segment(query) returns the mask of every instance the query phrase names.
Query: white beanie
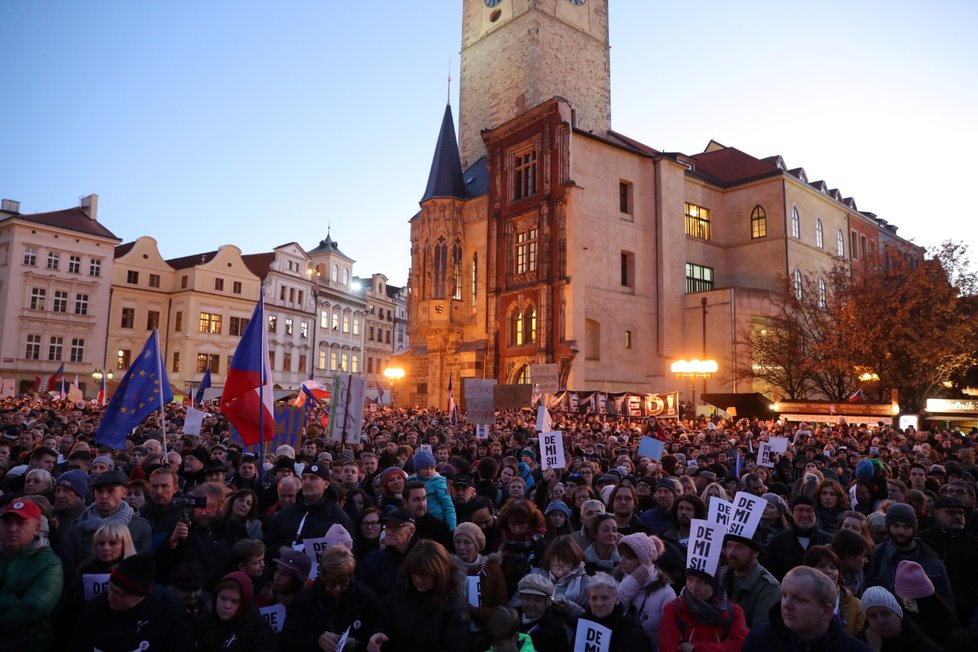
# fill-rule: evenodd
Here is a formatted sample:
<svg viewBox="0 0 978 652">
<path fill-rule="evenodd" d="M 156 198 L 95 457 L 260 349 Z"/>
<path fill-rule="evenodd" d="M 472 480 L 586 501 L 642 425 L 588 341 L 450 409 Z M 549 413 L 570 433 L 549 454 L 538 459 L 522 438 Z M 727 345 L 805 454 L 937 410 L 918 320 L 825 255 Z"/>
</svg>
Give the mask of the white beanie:
<svg viewBox="0 0 978 652">
<path fill-rule="evenodd" d="M 883 607 L 888 609 L 895 613 L 899 618 L 903 619 L 903 610 L 894 595 L 884 588 L 879 586 L 872 586 L 865 590 L 860 600 L 864 611 L 868 611 L 872 607 Z"/>
</svg>

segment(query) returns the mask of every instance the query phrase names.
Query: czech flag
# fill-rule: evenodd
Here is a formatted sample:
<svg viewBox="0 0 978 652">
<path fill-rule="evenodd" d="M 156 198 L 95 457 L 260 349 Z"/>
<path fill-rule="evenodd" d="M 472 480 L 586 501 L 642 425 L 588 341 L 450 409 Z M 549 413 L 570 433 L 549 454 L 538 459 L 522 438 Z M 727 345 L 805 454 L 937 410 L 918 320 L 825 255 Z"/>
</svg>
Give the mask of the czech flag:
<svg viewBox="0 0 978 652">
<path fill-rule="evenodd" d="M 62 363 L 56 373 L 49 377 L 47 383 L 46 391 L 54 391 L 56 387 L 63 384 L 64 365 Z"/>
<path fill-rule="evenodd" d="M 250 446 L 273 438 L 275 426 L 274 415 L 274 401 L 269 360 L 266 322 L 263 300 L 261 296 L 234 354 L 227 375 L 220 405 L 222 412 L 236 428 L 244 444 Z"/>
<path fill-rule="evenodd" d="M 299 394 L 295 400 L 295 407 L 302 407 L 309 401 L 313 404 L 324 402 L 329 402 L 331 398 L 331 392 L 327 387 L 316 381 L 312 380 L 306 380 L 301 383 Z"/>
</svg>

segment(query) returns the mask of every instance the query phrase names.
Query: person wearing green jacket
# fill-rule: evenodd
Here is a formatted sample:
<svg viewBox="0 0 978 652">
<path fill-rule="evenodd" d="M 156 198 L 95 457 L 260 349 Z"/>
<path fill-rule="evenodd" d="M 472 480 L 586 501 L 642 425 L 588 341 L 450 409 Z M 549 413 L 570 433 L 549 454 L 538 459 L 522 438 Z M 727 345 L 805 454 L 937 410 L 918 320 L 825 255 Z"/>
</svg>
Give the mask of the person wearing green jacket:
<svg viewBox="0 0 978 652">
<path fill-rule="evenodd" d="M 46 652 L 51 649 L 53 638 L 51 619 L 62 592 L 63 582 L 62 564 L 59 558 L 39 536 L 41 524 L 41 510 L 35 502 L 18 498 L 6 507 L 0 515 L 0 641 L 5 652 Z"/>
</svg>

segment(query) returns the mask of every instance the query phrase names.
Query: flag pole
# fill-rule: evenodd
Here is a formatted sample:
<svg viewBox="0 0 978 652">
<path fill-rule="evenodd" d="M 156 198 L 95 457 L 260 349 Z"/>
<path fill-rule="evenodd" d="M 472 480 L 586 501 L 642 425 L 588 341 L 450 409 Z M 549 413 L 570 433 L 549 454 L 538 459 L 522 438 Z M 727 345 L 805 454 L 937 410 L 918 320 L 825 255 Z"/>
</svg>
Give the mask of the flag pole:
<svg viewBox="0 0 978 652">
<path fill-rule="evenodd" d="M 164 453 L 164 457 L 167 453 L 167 448 L 166 423 L 164 405 L 164 394 L 162 386 L 163 379 L 162 366 L 162 349 L 160 345 L 159 333 L 158 329 L 154 329 L 153 337 L 156 339 L 156 349 L 157 377 L 161 383 L 160 394 L 160 417 L 161 435 Z"/>
<path fill-rule="evenodd" d="M 260 379 L 259 390 L 259 400 L 258 419 L 260 446 L 259 473 L 259 483 L 263 485 L 264 479 L 265 447 L 264 430 L 264 388 L 266 380 L 265 371 L 268 360 L 268 353 L 265 346 L 260 346 L 262 359 L 259 366 L 259 375 Z M 267 324 L 264 309 L 263 294 L 260 290 L 259 301 L 261 320 L 261 329 L 267 329 Z M 263 331 L 262 341 L 265 342 L 267 337 Z"/>
</svg>

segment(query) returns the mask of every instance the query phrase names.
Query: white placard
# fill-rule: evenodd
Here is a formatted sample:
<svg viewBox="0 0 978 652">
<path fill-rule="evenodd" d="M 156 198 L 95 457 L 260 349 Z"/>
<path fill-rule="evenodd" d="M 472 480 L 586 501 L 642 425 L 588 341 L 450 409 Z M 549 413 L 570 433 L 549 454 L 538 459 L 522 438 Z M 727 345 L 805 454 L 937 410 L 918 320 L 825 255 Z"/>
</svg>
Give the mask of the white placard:
<svg viewBox="0 0 978 652">
<path fill-rule="evenodd" d="M 428 453 L 433 455 L 432 445 L 428 444 L 420 444 L 418 449 L 428 452 Z"/>
<path fill-rule="evenodd" d="M 14 396 L 15 383 L 15 379 L 0 379 L 0 398 L 10 398 Z"/>
<path fill-rule="evenodd" d="M 466 420 L 470 423 L 480 425 L 491 425 L 495 423 L 495 412 L 493 404 L 493 388 L 496 383 L 495 379 L 481 379 L 465 378 L 464 383 L 466 407 Z"/>
<path fill-rule="evenodd" d="M 82 576 L 84 595 L 85 600 L 89 601 L 93 600 L 103 593 L 107 593 L 110 574 L 83 574 Z"/>
<path fill-rule="evenodd" d="M 764 509 L 768 502 L 763 498 L 741 491 L 734 496 L 733 509 L 727 532 L 751 540 L 763 515 Z"/>
<path fill-rule="evenodd" d="M 771 450 L 782 455 L 787 451 L 788 443 L 788 437 L 771 437 L 768 441 Z"/>
<path fill-rule="evenodd" d="M 708 522 L 720 525 L 726 528 L 729 526 L 733 505 L 731 501 L 724 500 L 716 496 L 709 497 Z"/>
<path fill-rule="evenodd" d="M 612 630 L 597 623 L 583 618 L 578 619 L 575 639 L 574 652 L 609 652 L 611 643 Z"/>
<path fill-rule="evenodd" d="M 718 566 L 726 529 L 722 526 L 700 519 L 692 519 L 690 525 L 690 536 L 687 548 L 687 568 L 698 570 L 707 574 L 715 576 Z"/>
<path fill-rule="evenodd" d="M 358 443 L 362 434 L 362 426 L 364 410 L 366 387 L 366 377 L 346 373 L 335 376 L 330 408 L 329 437 L 330 441 Z"/>
<path fill-rule="evenodd" d="M 532 364 L 530 367 L 530 377 L 536 391 L 541 393 L 556 394 L 559 390 L 559 372 L 557 363 L 547 363 L 543 364 Z"/>
<path fill-rule="evenodd" d="M 554 432 L 544 432 L 540 434 L 539 444 L 540 448 L 540 460 L 541 468 L 545 470 L 553 468 L 559 469 L 566 468 L 565 456 L 563 444 L 562 432 L 558 431 Z"/>
<path fill-rule="evenodd" d="M 763 441 L 759 443 L 757 454 L 757 465 L 774 469 L 775 465 L 772 459 L 772 455 L 777 454 L 771 449 L 770 442 Z"/>
<path fill-rule="evenodd" d="M 286 607 L 283 603 L 259 608 L 260 615 L 265 619 L 276 634 L 281 633 L 286 617 Z"/>
<path fill-rule="evenodd" d="M 192 435 L 199 435 L 201 428 L 203 419 L 207 416 L 207 413 L 188 406 L 184 420 L 183 431 L 185 434 Z"/>
<path fill-rule="evenodd" d="M 309 580 L 313 581 L 318 578 L 319 561 L 327 548 L 335 542 L 330 540 L 326 536 L 313 539 L 308 538 L 304 539 L 304 547 L 303 552 L 310 557 L 311 565 L 309 576 Z"/>
<path fill-rule="evenodd" d="M 480 607 L 482 602 L 481 599 L 481 584 L 479 576 L 466 576 L 466 594 L 469 605 L 476 607 Z"/>
<path fill-rule="evenodd" d="M 544 405 L 539 405 L 537 411 L 537 415 L 536 430 L 539 432 L 553 432 L 553 420 L 547 409 Z"/>
<path fill-rule="evenodd" d="M 476 440 L 485 440 L 489 438 L 490 424 L 476 424 Z"/>
</svg>

